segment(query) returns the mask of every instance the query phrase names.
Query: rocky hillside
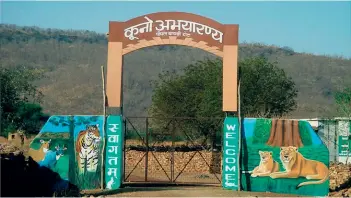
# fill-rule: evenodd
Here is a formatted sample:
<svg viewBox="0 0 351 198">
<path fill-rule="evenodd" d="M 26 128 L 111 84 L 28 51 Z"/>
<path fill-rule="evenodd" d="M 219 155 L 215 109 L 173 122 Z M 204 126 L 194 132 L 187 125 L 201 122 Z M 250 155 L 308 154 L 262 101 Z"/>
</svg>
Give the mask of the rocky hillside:
<svg viewBox="0 0 351 198">
<path fill-rule="evenodd" d="M 34 27 L 21 27 L 12 25 L 0 24 L 0 55 L 2 67 L 11 67 L 17 65 L 40 68 L 44 70 L 47 77 L 36 82 L 45 96 L 43 103 L 46 112 L 53 114 L 102 114 L 102 87 L 100 65 L 106 65 L 107 55 L 107 41 L 105 35 L 87 31 L 60 30 L 54 29 L 42 29 Z M 288 47 L 280 47 L 255 44 L 241 43 L 239 47 L 239 59 L 255 56 L 264 56 L 278 63 L 296 83 L 299 91 L 298 100 L 298 109 L 290 115 L 295 118 L 308 117 L 322 117 L 335 115 L 335 108 L 332 93 L 339 88 L 351 85 L 351 60 L 338 57 L 317 56 L 311 54 L 297 53 Z M 124 111 L 127 116 L 143 116 L 147 115 L 146 109 L 151 105 L 152 88 L 149 80 L 155 80 L 160 72 L 172 69 L 180 70 L 190 63 L 207 58 L 214 58 L 214 56 L 202 50 L 178 46 L 158 46 L 139 50 L 125 56 L 124 63 Z"/>
</svg>

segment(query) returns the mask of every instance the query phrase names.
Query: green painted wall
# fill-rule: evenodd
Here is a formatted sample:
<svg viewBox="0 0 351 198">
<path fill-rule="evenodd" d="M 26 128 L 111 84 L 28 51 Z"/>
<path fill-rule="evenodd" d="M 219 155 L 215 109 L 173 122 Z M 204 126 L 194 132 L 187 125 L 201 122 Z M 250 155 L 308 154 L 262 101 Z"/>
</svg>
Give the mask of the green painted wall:
<svg viewBox="0 0 351 198">
<path fill-rule="evenodd" d="M 308 160 L 314 160 L 319 163 L 320 166 L 324 166 L 326 168 L 320 173 L 323 174 L 328 175 L 329 160 L 329 152 L 327 148 L 323 143 L 317 134 L 316 135 L 309 123 L 305 121 L 296 121 L 294 126 L 291 121 L 282 121 L 277 127 L 272 121 L 272 119 L 266 119 L 246 118 L 242 120 L 241 141 L 241 156 L 240 160 L 241 166 L 241 170 L 244 171 L 241 175 L 241 188 L 246 191 L 286 193 L 291 194 L 313 196 L 326 196 L 329 191 L 329 180 L 325 181 L 320 184 L 315 184 L 297 187 L 301 182 L 310 181 L 317 181 L 315 180 L 309 180 L 302 176 L 301 175 L 296 178 L 272 178 L 272 176 L 269 172 L 275 172 L 270 169 L 267 175 L 255 177 L 252 175 L 252 171 L 260 165 L 261 159 L 259 151 L 273 152 L 271 158 L 277 162 L 280 171 L 285 171 L 280 155 L 281 147 L 288 146 L 294 146 L 298 147 L 298 153 Z M 298 146 L 297 139 L 301 140 L 302 145 Z M 310 174 L 316 174 L 315 170 L 311 170 Z M 308 171 L 308 166 L 306 169 L 302 168 L 302 171 Z M 296 132 L 293 132 L 293 128 L 289 129 L 289 127 L 294 127 Z M 273 138 L 270 146 L 268 143 L 270 142 L 270 138 Z M 223 170 L 224 168 L 225 161 L 223 161 Z M 298 134 L 300 138 L 295 138 Z M 280 144 L 282 145 L 271 145 L 273 144 Z M 224 133 L 227 131 L 224 128 Z M 271 167 L 267 165 L 264 167 Z M 226 148 L 224 143 L 223 147 Z"/>
</svg>

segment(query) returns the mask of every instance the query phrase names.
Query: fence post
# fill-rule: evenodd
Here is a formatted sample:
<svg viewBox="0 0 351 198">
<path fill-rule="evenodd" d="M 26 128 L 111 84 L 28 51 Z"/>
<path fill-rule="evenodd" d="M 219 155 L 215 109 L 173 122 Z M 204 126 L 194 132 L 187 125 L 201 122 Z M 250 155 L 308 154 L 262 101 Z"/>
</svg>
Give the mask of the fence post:
<svg viewBox="0 0 351 198">
<path fill-rule="evenodd" d="M 106 97 L 105 84 L 104 67 L 105 66 L 101 66 L 102 78 L 103 99 L 103 126 L 102 131 L 104 138 L 102 142 L 103 142 L 102 150 L 101 155 L 101 165 L 100 182 L 100 188 L 103 189 L 104 189 L 105 179 L 105 160 L 104 158 L 106 154 L 106 150 L 105 148 L 107 143 L 106 142 L 106 104 Z"/>
<path fill-rule="evenodd" d="M 171 133 L 172 138 L 172 142 L 171 157 L 171 183 L 175 182 L 174 181 L 174 160 L 175 144 L 175 131 L 173 126 L 171 131 L 172 135 Z"/>
<path fill-rule="evenodd" d="M 241 148 L 242 140 L 241 136 L 242 128 L 241 108 L 240 102 L 241 100 L 240 94 L 241 86 L 241 82 L 239 78 L 238 89 L 238 117 L 239 125 L 238 136 L 239 134 L 238 141 L 239 139 L 238 148 L 238 155 L 237 159 L 238 167 L 238 191 L 241 191 L 241 172 L 242 168 L 241 167 L 241 153 L 242 155 Z"/>
<path fill-rule="evenodd" d="M 145 163 L 145 182 L 147 182 L 148 174 L 148 161 L 149 145 L 149 139 L 148 135 L 149 137 L 148 128 L 148 116 L 146 119 L 145 138 L 146 148 Z"/>
<path fill-rule="evenodd" d="M 126 155 L 125 157 L 126 149 L 127 133 L 127 124 L 126 119 L 123 115 L 123 123 L 122 123 L 124 127 L 123 126 L 124 130 L 123 149 L 123 181 L 125 181 L 126 177 L 125 179 L 126 168 L 125 170 L 126 160 Z"/>
<path fill-rule="evenodd" d="M 337 161 L 338 152 L 338 148 L 337 144 L 338 140 L 337 141 L 338 137 L 338 134 L 337 136 L 339 129 L 339 125 L 338 120 L 335 120 L 335 124 L 334 137 L 334 161 L 337 162 L 338 160 Z"/>
<path fill-rule="evenodd" d="M 329 151 L 329 162 L 330 160 L 330 149 L 331 151 L 330 146 L 330 122 L 331 122 L 329 118 L 328 119 L 327 123 L 328 123 L 327 138 L 327 143 L 328 141 L 327 147 Z"/>
</svg>

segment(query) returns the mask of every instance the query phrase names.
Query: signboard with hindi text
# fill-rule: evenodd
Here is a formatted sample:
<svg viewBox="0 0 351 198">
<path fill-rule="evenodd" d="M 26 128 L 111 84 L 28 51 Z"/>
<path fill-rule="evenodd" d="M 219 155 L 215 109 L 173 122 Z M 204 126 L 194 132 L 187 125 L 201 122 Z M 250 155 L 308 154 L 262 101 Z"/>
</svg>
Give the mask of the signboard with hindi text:
<svg viewBox="0 0 351 198">
<path fill-rule="evenodd" d="M 121 107 L 122 85 L 123 56 L 137 50 L 148 47 L 162 45 L 178 45 L 198 48 L 223 58 L 223 111 L 228 111 L 233 112 L 237 111 L 237 85 L 238 69 L 237 65 L 238 59 L 238 36 L 239 26 L 236 24 L 222 24 L 212 19 L 194 14 L 183 12 L 159 12 L 142 15 L 126 21 L 109 21 L 108 44 L 107 77 L 106 92 L 109 107 Z"/>
<path fill-rule="evenodd" d="M 164 38 L 175 37 L 178 39 L 182 39 L 191 38 L 191 40 L 197 42 L 202 41 L 210 47 L 213 47 L 222 51 L 224 44 L 229 45 L 237 45 L 237 35 L 238 25 L 226 25 L 205 17 L 200 16 L 188 13 L 172 12 L 158 12 L 160 13 L 147 14 L 127 21 L 122 23 L 120 22 L 110 22 L 109 39 L 110 42 L 123 42 L 123 48 L 126 48 L 130 45 L 136 44 L 141 41 L 145 40 L 149 40 L 155 37 Z M 232 37 L 225 39 L 227 35 Z M 120 31 L 122 28 L 123 32 Z"/>
<path fill-rule="evenodd" d="M 121 186 L 123 179 L 123 145 L 124 137 L 122 121 L 122 116 L 110 116 L 107 118 L 106 129 L 106 135 L 105 142 L 106 140 L 105 172 L 105 189 L 117 189 Z"/>
<path fill-rule="evenodd" d="M 338 139 L 338 161 L 344 163 L 348 160 L 347 164 L 348 162 L 349 164 L 351 160 L 348 159 L 351 158 L 351 121 L 349 120 L 339 120 L 338 123 L 338 130 L 339 134 Z"/>
<path fill-rule="evenodd" d="M 222 178 L 222 185 L 224 189 L 238 190 L 240 184 L 238 183 L 239 181 L 240 172 L 238 160 L 239 150 L 239 122 L 237 117 L 226 117 L 224 122 L 223 133 L 223 147 Z"/>
</svg>

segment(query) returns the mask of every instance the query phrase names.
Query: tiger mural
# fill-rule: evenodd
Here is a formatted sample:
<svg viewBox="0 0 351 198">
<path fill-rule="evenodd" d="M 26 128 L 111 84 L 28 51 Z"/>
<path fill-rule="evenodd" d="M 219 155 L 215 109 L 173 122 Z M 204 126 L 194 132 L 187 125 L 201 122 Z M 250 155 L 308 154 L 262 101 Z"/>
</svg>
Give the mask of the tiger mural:
<svg viewBox="0 0 351 198">
<path fill-rule="evenodd" d="M 85 163 L 87 172 L 96 172 L 98 163 L 99 151 L 99 144 L 101 139 L 98 127 L 100 126 L 97 124 L 95 125 L 86 125 L 86 130 L 80 131 L 77 138 L 76 145 L 76 154 L 79 171 L 79 173 L 83 173 L 84 171 Z"/>
</svg>

